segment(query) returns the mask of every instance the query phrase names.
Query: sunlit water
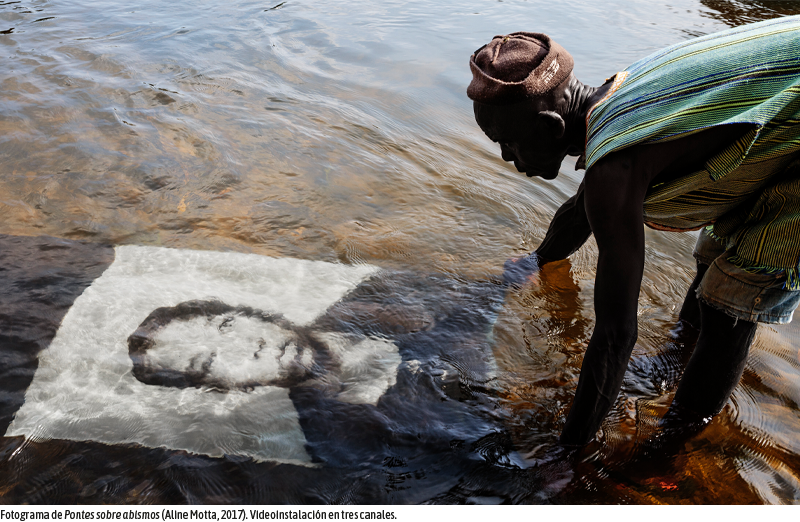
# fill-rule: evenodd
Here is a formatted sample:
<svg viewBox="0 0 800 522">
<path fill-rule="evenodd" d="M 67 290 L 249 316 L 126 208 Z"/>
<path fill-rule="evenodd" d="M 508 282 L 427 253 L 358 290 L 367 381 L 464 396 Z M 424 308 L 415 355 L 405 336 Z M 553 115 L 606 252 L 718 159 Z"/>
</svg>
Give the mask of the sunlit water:
<svg viewBox="0 0 800 522">
<path fill-rule="evenodd" d="M 465 91 L 470 79 L 468 56 L 494 35 L 520 30 L 546 32 L 575 55 L 577 78 L 595 85 L 637 59 L 668 44 L 742 23 L 800 12 L 797 2 L 717 1 L 538 1 L 356 2 L 306 1 L 82 2 L 0 0 L 0 234 L 4 234 L 2 258 L 16 278 L 38 277 L 36 302 L 62 311 L 41 313 L 54 332 L 69 303 L 110 263 L 110 245 L 136 245 L 250 254 L 379 267 L 383 275 L 315 324 L 351 335 L 395 335 L 403 361 L 376 408 L 329 406 L 324 384 L 291 390 L 313 465 L 276 464 L 243 455 L 218 457 L 136 443 L 116 445 L 46 437 L 0 438 L 0 502 L 304 502 L 796 503 L 800 498 L 800 390 L 797 327 L 760 328 L 743 380 L 723 412 L 672 459 L 643 459 L 639 447 L 670 402 L 683 354 L 669 333 L 694 270 L 691 251 L 696 235 L 647 232 L 647 262 L 640 300 L 640 335 L 623 391 L 601 434 L 574 467 L 538 463 L 554 446 L 576 384 L 583 352 L 593 327 L 592 295 L 596 249 L 592 240 L 570 260 L 546 266 L 537 286 L 504 295 L 493 282 L 506 259 L 536 248 L 556 208 L 575 191 L 582 175 L 568 158 L 555 182 L 527 179 L 499 158 L 497 149 L 476 127 Z M 43 340 L 20 337 L 4 336 L 3 380 L 31 378 Z M 69 267 L 86 266 L 81 284 L 51 283 L 69 271 L 37 270 L 59 256 L 53 237 L 71 241 Z M 19 325 L 31 302 L 14 300 L 32 290 L 2 282 L 6 325 Z M 15 237 L 50 237 L 33 246 Z M 64 399 L 61 409 L 79 407 Z"/>
</svg>

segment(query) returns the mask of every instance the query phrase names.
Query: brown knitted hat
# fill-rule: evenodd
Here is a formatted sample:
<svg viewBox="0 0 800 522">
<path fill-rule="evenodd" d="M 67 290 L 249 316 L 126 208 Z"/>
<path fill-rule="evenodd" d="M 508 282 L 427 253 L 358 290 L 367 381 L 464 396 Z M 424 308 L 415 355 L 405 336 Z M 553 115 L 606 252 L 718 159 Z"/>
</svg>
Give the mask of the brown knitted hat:
<svg viewBox="0 0 800 522">
<path fill-rule="evenodd" d="M 473 74 L 473 78 L 467 90 L 467 94 L 472 100 L 488 104 L 499 105 L 509 104 L 547 93 L 568 77 L 574 66 L 573 57 L 564 49 L 545 34 L 525 32 L 516 32 L 503 36 L 495 36 L 490 43 L 478 49 L 470 58 L 470 67 Z"/>
</svg>

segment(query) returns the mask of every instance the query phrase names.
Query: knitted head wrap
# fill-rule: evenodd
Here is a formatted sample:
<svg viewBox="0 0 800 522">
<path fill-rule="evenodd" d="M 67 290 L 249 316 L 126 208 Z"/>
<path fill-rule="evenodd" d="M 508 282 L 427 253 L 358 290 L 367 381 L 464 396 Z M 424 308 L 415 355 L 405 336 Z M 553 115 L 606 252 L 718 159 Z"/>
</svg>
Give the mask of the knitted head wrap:
<svg viewBox="0 0 800 522">
<path fill-rule="evenodd" d="M 567 78 L 572 70 L 574 64 L 572 56 L 544 33 L 516 32 L 503 36 L 495 36 L 491 42 L 476 50 L 470 58 L 470 67 L 473 74 L 473 78 L 467 90 L 467 94 L 472 100 L 488 104 L 499 105 L 510 104 L 547 93 Z"/>
</svg>

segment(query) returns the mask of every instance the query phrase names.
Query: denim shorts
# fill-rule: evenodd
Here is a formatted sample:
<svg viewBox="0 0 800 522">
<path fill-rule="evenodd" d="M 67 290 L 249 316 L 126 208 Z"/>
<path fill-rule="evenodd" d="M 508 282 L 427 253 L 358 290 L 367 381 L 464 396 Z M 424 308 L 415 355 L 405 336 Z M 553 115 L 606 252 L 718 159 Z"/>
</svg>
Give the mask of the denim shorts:
<svg viewBox="0 0 800 522">
<path fill-rule="evenodd" d="M 699 300 L 715 308 L 720 309 L 733 317 L 752 322 L 783 324 L 791 322 L 794 311 L 800 303 L 800 291 L 785 290 L 786 273 L 751 273 L 729 262 L 728 258 L 735 255 L 735 246 L 729 250 L 702 230 L 692 255 L 699 262 L 710 266 L 697 288 L 697 296 Z"/>
</svg>

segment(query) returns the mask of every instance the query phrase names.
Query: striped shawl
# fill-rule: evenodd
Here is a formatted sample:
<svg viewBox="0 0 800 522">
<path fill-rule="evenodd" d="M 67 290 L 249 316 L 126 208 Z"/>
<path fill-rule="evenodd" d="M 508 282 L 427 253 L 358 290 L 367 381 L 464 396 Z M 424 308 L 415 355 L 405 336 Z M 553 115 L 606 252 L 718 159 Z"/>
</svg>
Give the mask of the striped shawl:
<svg viewBox="0 0 800 522">
<path fill-rule="evenodd" d="M 635 63 L 616 76 L 608 95 L 591 109 L 587 117 L 586 165 L 588 169 L 607 154 L 635 145 L 671 140 L 715 126 L 737 123 L 752 124 L 752 130 L 707 161 L 703 169 L 668 182 L 650 187 L 644 205 L 645 222 L 655 229 L 684 231 L 705 227 L 706 231 L 736 251 L 731 261 L 750 271 L 788 273 L 787 287 L 800 290 L 800 168 L 795 167 L 800 144 L 800 17 L 785 17 L 735 28 L 670 46 Z"/>
</svg>

